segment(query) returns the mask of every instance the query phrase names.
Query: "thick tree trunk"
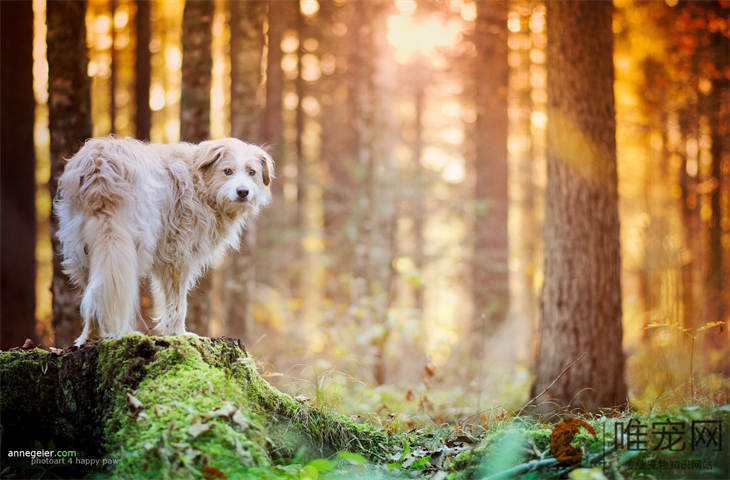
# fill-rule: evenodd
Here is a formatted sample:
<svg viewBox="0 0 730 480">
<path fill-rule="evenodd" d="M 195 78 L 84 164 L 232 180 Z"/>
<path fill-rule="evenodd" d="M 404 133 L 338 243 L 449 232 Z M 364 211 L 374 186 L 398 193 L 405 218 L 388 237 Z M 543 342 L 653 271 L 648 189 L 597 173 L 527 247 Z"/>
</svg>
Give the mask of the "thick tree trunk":
<svg viewBox="0 0 730 480">
<path fill-rule="evenodd" d="M 149 46 L 151 34 L 150 2 L 146 0 L 136 0 L 137 10 L 135 21 L 136 25 L 135 90 L 135 100 L 136 104 L 135 119 L 136 138 L 142 140 L 149 140 L 151 125 L 151 110 L 149 104 L 149 94 L 151 78 L 151 62 Z"/>
<path fill-rule="evenodd" d="M 480 342 L 500 325 L 506 315 L 509 304 L 508 242 L 507 229 L 508 198 L 507 193 L 507 94 L 508 74 L 507 51 L 507 22 L 508 4 L 506 0 L 478 1 L 475 37 L 477 47 L 476 86 L 477 132 L 475 150 L 475 197 L 476 203 L 473 272 L 473 299 L 474 303 L 475 341 Z"/>
<path fill-rule="evenodd" d="M 35 100 L 33 93 L 33 11 L 31 2 L 2 2 L 0 9 L 1 29 L 1 69 L 2 125 L 1 162 L 2 200 L 0 207 L 2 214 L 1 241 L 1 272 L 2 297 L 0 319 L 1 331 L 0 335 L 2 348 L 21 345 L 26 338 L 35 338 L 35 290 L 36 272 L 35 249 L 36 240 L 35 205 L 35 157 L 33 136 Z"/>
<path fill-rule="evenodd" d="M 9 451 L 38 449 L 38 442 L 44 447 L 75 451 L 75 456 L 62 465 L 42 465 L 44 473 L 55 478 L 98 476 L 113 478 L 257 478 L 271 472 L 274 462 L 284 459 L 328 456 L 340 450 L 361 453 L 373 459 L 384 460 L 392 446 L 401 444 L 369 425 L 354 422 L 344 416 L 300 402 L 275 389 L 260 376 L 240 340 L 223 338 L 151 337 L 135 334 L 118 339 L 102 341 L 65 353 L 51 353 L 43 350 L 0 352 L 0 411 L 2 415 L 2 444 L 3 473 L 11 478 L 37 477 L 39 467 L 30 465 L 30 459 L 9 457 Z M 84 465 L 79 460 L 104 457 L 112 462 L 97 466 Z"/>
<path fill-rule="evenodd" d="M 533 394 L 539 394 L 557 379 L 548 392 L 536 401 L 542 410 L 568 404 L 594 411 L 600 408 L 624 405 L 627 399 L 622 346 L 621 273 L 616 162 L 612 16 L 613 5 L 609 2 L 591 3 L 576 1 L 547 2 L 548 68 L 548 171 L 545 226 L 545 280 L 543 291 L 540 336 Z M 579 359 L 561 377 L 561 373 L 575 359 Z"/>
<path fill-rule="evenodd" d="M 230 5 L 231 13 L 231 135 L 246 142 L 259 143 L 261 135 L 260 129 L 262 107 L 261 103 L 262 60 L 265 40 L 263 26 L 268 2 L 262 1 L 239 2 L 234 0 Z M 238 252 L 233 254 L 226 273 L 226 334 L 233 337 L 245 338 L 252 313 L 253 288 L 255 273 L 252 251 L 256 238 L 254 226 L 251 219 L 247 224 L 245 237 Z"/>
<path fill-rule="evenodd" d="M 86 2 L 70 0 L 47 2 L 47 52 L 49 68 L 49 115 L 51 174 L 49 183 L 51 198 L 55 197 L 58 179 L 64 170 L 66 160 L 78 151 L 85 140 L 92 136 L 91 123 L 90 83 L 87 74 L 87 58 L 85 20 Z M 51 218 L 51 235 L 54 254 L 53 259 L 52 300 L 53 314 L 52 322 L 54 329 L 56 346 L 70 345 L 81 330 L 81 320 L 79 310 L 80 296 L 62 271 L 56 236 L 58 221 L 54 213 Z"/>
<path fill-rule="evenodd" d="M 182 40 L 183 55 L 182 64 L 182 87 L 180 113 L 181 117 L 181 140 L 196 143 L 207 140 L 210 134 L 210 93 L 212 78 L 212 53 L 211 46 L 214 5 L 211 0 L 186 1 L 183 17 Z M 190 294 L 186 326 L 189 330 L 202 335 L 207 335 L 211 307 L 210 291 L 212 287 L 212 274 L 210 270 L 204 272 Z"/>
</svg>

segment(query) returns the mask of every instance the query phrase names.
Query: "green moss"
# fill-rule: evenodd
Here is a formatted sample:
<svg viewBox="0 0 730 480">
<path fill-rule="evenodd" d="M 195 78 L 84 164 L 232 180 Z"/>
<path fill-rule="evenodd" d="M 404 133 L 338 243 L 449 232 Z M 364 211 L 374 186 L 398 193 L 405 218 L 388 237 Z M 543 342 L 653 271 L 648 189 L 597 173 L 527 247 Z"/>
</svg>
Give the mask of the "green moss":
<svg viewBox="0 0 730 480">
<path fill-rule="evenodd" d="M 150 337 L 131 335 L 119 340 L 100 342 L 98 368 L 100 387 L 114 393 L 115 397 L 104 427 L 104 437 L 110 456 L 119 461 L 112 471 L 115 475 L 171 478 L 202 475 L 204 471 L 222 471 L 227 475 L 244 476 L 271 466 L 272 461 L 313 458 L 345 449 L 357 451 L 373 458 L 382 458 L 396 442 L 372 426 L 358 423 L 338 414 L 304 404 L 274 388 L 257 373 L 254 360 L 247 356 L 241 343 L 233 340 L 186 337 Z M 229 417 L 208 419 L 206 415 L 229 404 L 240 412 L 237 423 Z M 198 423 L 208 430 L 198 435 L 191 433 L 190 428 Z M 128 392 L 143 406 L 136 409 L 128 403 Z"/>
<path fill-rule="evenodd" d="M 125 398 L 120 400 L 107 424 L 105 435 L 111 446 L 111 456 L 120 461 L 113 471 L 114 475 L 173 478 L 201 475 L 206 468 L 222 470 L 229 476 L 245 474 L 249 467 L 269 465 L 270 460 L 266 450 L 265 430 L 259 418 L 251 409 L 245 392 L 237 382 L 231 380 L 222 370 L 213 368 L 203 361 L 199 351 L 188 344 L 176 342 L 169 347 L 158 352 L 148 366 L 148 373 L 132 394 L 143 406 L 138 410 L 133 409 Z M 245 423 L 240 425 L 227 417 L 206 420 L 205 415 L 225 406 L 229 401 L 240 411 Z M 199 423 L 209 426 L 209 430 L 196 436 L 190 431 L 192 426 Z"/>
<path fill-rule="evenodd" d="M 181 478 L 216 477 L 220 473 L 230 478 L 271 476 L 296 476 L 306 461 L 347 450 L 381 461 L 401 445 L 400 440 L 369 425 L 357 422 L 329 410 L 300 402 L 274 388 L 260 376 L 240 340 L 186 337 L 155 337 L 133 334 L 119 339 L 107 340 L 61 355 L 44 352 L 1 352 L 3 427 L 13 444 L 2 447 L 33 448 L 39 439 L 44 446 L 54 442 L 60 448 L 76 448 L 84 459 L 104 457 L 113 463 L 95 474 L 127 478 Z M 22 476 L 36 476 L 36 472 L 15 464 L 9 473 Z M 94 473 L 81 467 L 59 472 L 62 476 L 79 476 Z"/>
</svg>

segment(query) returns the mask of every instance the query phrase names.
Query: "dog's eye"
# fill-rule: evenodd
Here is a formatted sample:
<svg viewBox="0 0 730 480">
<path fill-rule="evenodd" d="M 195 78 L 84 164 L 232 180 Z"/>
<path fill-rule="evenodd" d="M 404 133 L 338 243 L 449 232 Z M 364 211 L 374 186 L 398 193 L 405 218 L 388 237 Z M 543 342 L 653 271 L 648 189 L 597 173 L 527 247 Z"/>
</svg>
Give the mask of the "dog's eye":
<svg viewBox="0 0 730 480">
<path fill-rule="evenodd" d="M 257 172 L 253 169 L 248 169 L 248 173 L 250 176 L 254 176 L 256 173 Z"/>
<path fill-rule="evenodd" d="M 233 175 L 233 170 L 229 168 L 226 168 L 224 171 L 225 175 L 229 176 L 232 175 Z"/>
</svg>

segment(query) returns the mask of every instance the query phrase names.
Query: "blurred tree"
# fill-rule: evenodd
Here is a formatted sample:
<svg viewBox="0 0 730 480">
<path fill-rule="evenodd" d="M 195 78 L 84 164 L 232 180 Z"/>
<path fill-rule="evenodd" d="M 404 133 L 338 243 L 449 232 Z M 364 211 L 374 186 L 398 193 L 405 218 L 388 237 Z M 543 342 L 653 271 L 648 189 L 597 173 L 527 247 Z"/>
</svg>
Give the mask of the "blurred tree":
<svg viewBox="0 0 730 480">
<path fill-rule="evenodd" d="M 51 198 L 55 198 L 58 178 L 62 173 L 67 159 L 77 152 L 85 140 L 92 136 L 91 123 L 90 83 L 87 74 L 87 58 L 85 16 L 86 2 L 70 0 L 47 2 L 47 53 L 49 68 L 49 118 L 51 165 L 51 177 L 49 183 Z M 56 236 L 57 218 L 52 214 L 51 223 L 51 235 L 53 250 L 53 276 L 51 288 L 53 299 L 53 323 L 56 345 L 61 346 L 69 345 L 80 332 L 79 295 L 62 271 Z"/>
<path fill-rule="evenodd" d="M 419 277 L 414 283 L 415 308 L 422 317 L 424 309 L 424 296 L 425 290 L 422 278 L 426 263 L 425 254 L 425 244 L 424 233 L 426 216 L 425 199 L 427 195 L 426 188 L 427 181 L 422 163 L 424 146 L 424 128 L 425 90 L 427 83 L 432 80 L 422 55 L 418 55 L 415 66 L 419 74 L 414 83 L 414 114 L 413 123 L 414 135 L 412 147 L 414 162 L 414 178 L 417 184 L 412 207 L 412 212 L 414 236 L 414 242 L 413 261 L 419 273 Z"/>
<path fill-rule="evenodd" d="M 346 70 L 349 43 L 340 41 L 339 37 L 333 33 L 333 25 L 342 13 L 351 10 L 351 5 L 345 8 L 339 7 L 334 2 L 323 2 L 320 8 L 319 17 L 324 24 L 320 31 L 320 47 L 322 51 L 322 59 L 331 58 L 335 65 L 332 71 L 324 72 L 320 82 L 322 107 L 322 140 L 321 155 L 327 171 L 329 181 L 324 186 L 324 232 L 332 267 L 327 286 L 327 297 L 332 298 L 337 297 L 341 300 L 345 298 L 338 273 L 348 272 L 351 267 L 351 243 L 353 239 L 350 217 L 353 188 L 352 171 L 354 160 L 351 144 L 351 119 L 348 115 L 348 89 L 346 83 L 347 75 Z"/>
<path fill-rule="evenodd" d="M 306 167 L 306 160 L 304 154 L 304 146 L 303 142 L 305 115 L 303 107 L 303 101 L 306 94 L 305 87 L 305 83 L 302 75 L 303 71 L 302 61 L 304 54 L 304 43 L 307 29 L 305 19 L 301 11 L 300 2 L 298 1 L 293 3 L 291 8 L 295 10 L 294 25 L 297 35 L 297 74 L 295 80 L 295 92 L 297 100 L 295 114 L 295 120 L 296 138 L 295 143 L 297 174 L 297 192 L 296 225 L 301 235 L 304 235 L 306 228 L 306 214 L 305 210 L 306 206 L 308 174 Z"/>
<path fill-rule="evenodd" d="M 285 17 L 280 13 L 277 0 L 269 0 L 267 12 L 267 42 L 268 46 L 266 67 L 265 104 L 262 120 L 262 140 L 268 144 L 270 153 L 275 160 L 277 169 L 282 178 L 272 184 L 272 197 L 282 199 L 283 189 L 283 169 L 284 165 L 283 144 L 283 121 L 282 117 L 283 81 L 283 75 L 281 65 L 282 52 L 281 45 L 283 34 Z"/>
<path fill-rule="evenodd" d="M 262 77 L 261 73 L 265 39 L 264 34 L 264 22 L 267 10 L 267 1 L 240 2 L 235 0 L 230 3 L 231 43 L 231 135 L 247 142 L 258 143 L 261 139 L 261 91 Z M 233 254 L 226 272 L 226 336 L 245 338 L 248 332 L 247 326 L 251 318 L 255 270 L 252 255 L 256 237 L 253 219 L 249 220 L 239 251 Z"/>
<path fill-rule="evenodd" d="M 136 103 L 135 118 L 136 138 L 142 140 L 150 140 L 151 112 L 149 104 L 149 95 L 151 76 L 151 60 L 149 47 L 151 32 L 150 2 L 146 0 L 136 0 L 136 36 L 135 77 L 135 99 Z"/>
<path fill-rule="evenodd" d="M 710 77 L 711 87 L 708 100 L 712 164 L 710 175 L 712 188 L 710 195 L 710 205 L 711 209 L 710 226 L 708 282 L 708 303 L 710 311 L 708 321 L 712 322 L 725 321 L 730 300 L 730 293 L 724 264 L 726 251 L 722 244 L 723 229 L 722 225 L 723 211 L 721 200 L 724 191 L 730 188 L 728 173 L 723 174 L 723 163 L 725 163 L 725 172 L 729 169 L 730 157 L 730 8 L 727 2 L 713 2 L 706 5 L 707 9 L 705 13 L 708 23 L 709 39 L 708 52 L 711 67 L 707 65 L 705 74 Z M 726 342 L 720 337 L 728 338 L 726 325 L 722 335 L 716 335 L 718 346 Z"/>
<path fill-rule="evenodd" d="M 207 140 L 210 133 L 210 93 L 212 78 L 212 24 L 214 5 L 212 0 L 198 0 L 194 1 L 186 1 L 183 14 L 182 41 L 182 84 L 180 114 L 181 120 L 180 140 L 196 143 Z M 188 329 L 201 335 L 207 335 L 211 309 L 210 291 L 212 287 L 211 273 L 209 269 L 200 278 L 190 294 L 187 323 Z"/>
<path fill-rule="evenodd" d="M 118 62 L 115 17 L 117 9 L 117 0 L 111 0 L 110 5 L 110 15 L 111 19 L 110 32 L 111 39 L 110 52 L 111 59 L 110 64 L 109 97 L 110 133 L 113 135 L 117 133 L 116 121 L 117 113 L 116 97 L 117 90 Z"/>
<path fill-rule="evenodd" d="M 509 290 L 507 217 L 508 207 L 507 182 L 507 88 L 508 84 L 507 41 L 507 24 L 508 4 L 506 0 L 485 1 L 479 0 L 477 4 L 477 16 L 475 28 L 475 42 L 477 54 L 474 74 L 477 80 L 475 84 L 476 127 L 475 148 L 475 201 L 473 276 L 473 326 L 475 346 L 474 358 L 481 359 L 482 347 L 485 337 L 494 332 L 504 319 L 509 307 Z"/>
<path fill-rule="evenodd" d="M 547 2 L 548 130 L 548 171 L 545 226 L 545 277 L 535 379 L 531 392 L 536 395 L 549 388 L 549 393 L 537 399 L 540 410 L 550 410 L 556 405 L 579 405 L 591 411 L 604 407 L 624 405 L 627 400 L 622 343 L 621 279 L 615 133 L 612 12 L 612 2 L 588 3 L 579 1 Z"/>
<path fill-rule="evenodd" d="M 36 271 L 35 248 L 36 240 L 34 122 L 35 101 L 33 91 L 33 10 L 31 2 L 1 2 L 0 7 L 1 35 L 2 87 L 0 94 L 2 98 L 2 160 L 0 176 L 2 184 L 2 226 L 1 230 L 2 258 L 2 304 L 0 316 L 0 349 L 22 345 L 26 337 L 35 340 L 35 287 Z"/>
</svg>

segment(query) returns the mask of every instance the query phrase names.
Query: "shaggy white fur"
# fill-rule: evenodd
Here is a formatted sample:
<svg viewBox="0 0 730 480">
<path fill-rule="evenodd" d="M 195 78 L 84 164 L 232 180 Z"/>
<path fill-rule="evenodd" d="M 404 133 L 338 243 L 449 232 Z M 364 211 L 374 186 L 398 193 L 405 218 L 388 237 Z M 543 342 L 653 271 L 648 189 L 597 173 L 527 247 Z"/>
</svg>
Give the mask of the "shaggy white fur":
<svg viewBox="0 0 730 480">
<path fill-rule="evenodd" d="M 65 271 L 76 285 L 84 290 L 81 306 L 84 328 L 74 344 L 81 345 L 91 337 L 116 337 L 135 331 L 139 307 L 138 294 L 140 278 L 147 277 L 150 283 L 156 312 L 156 331 L 163 335 L 184 334 L 188 292 L 201 272 L 229 247 L 238 248 L 240 234 L 247 221 L 271 200 L 270 182 L 273 177 L 273 160 L 262 148 L 231 138 L 207 141 L 200 143 L 152 144 L 130 139 L 92 138 L 69 160 L 61 177 L 54 206 L 59 222 L 58 236 Z"/>
</svg>

